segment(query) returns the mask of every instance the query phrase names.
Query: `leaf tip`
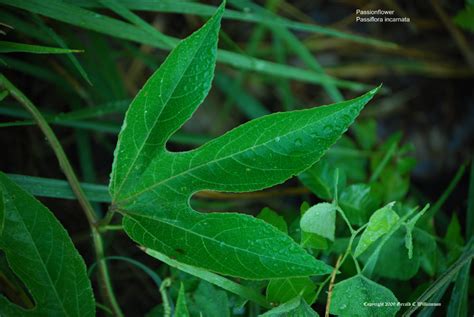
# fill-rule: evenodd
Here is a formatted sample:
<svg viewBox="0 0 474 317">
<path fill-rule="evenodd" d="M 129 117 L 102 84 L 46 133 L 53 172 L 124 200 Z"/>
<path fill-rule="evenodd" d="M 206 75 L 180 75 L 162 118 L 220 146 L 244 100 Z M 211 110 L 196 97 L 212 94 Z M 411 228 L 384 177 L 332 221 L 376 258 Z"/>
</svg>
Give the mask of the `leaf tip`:
<svg viewBox="0 0 474 317">
<path fill-rule="evenodd" d="M 383 85 L 383 83 L 380 84 L 376 87 L 368 92 L 368 94 L 372 96 L 376 94 L 381 89 Z"/>
</svg>

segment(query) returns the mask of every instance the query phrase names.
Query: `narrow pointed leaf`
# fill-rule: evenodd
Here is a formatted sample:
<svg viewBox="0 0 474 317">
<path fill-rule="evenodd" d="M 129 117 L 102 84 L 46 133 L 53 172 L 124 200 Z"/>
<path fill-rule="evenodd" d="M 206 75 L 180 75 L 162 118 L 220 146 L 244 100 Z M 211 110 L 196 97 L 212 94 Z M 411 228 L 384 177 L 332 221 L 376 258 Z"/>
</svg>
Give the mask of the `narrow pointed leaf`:
<svg viewBox="0 0 474 317">
<path fill-rule="evenodd" d="M 94 316 L 95 308 L 91 285 L 86 273 L 86 269 L 83 261 L 65 230 L 48 209 L 34 198 L 22 190 L 4 175 L 0 173 L 0 190 L 3 194 L 4 203 L 0 211 L 0 222 L 2 226 L 0 233 L 0 249 L 5 252 L 10 267 L 28 288 L 35 302 L 35 307 L 28 311 L 10 302 L 4 297 L 0 295 L 0 316 Z"/>
<path fill-rule="evenodd" d="M 201 214 L 189 207 L 189 199 L 193 193 L 203 190 L 234 192 L 247 192 L 266 188 L 281 183 L 314 164 L 350 125 L 362 108 L 376 93 L 376 89 L 356 99 L 333 105 L 300 111 L 268 115 L 249 122 L 207 143 L 195 150 L 181 153 L 171 153 L 164 148 L 171 135 L 183 125 L 202 101 L 210 88 L 216 57 L 217 40 L 223 6 L 203 27 L 177 46 L 133 101 L 126 115 L 116 150 L 110 187 L 114 205 L 125 214 L 123 222 L 125 231 L 136 242 L 184 263 L 227 275 L 251 279 L 298 277 L 331 273 L 331 268 L 307 253 L 287 235 L 261 220 L 243 214 L 227 213 Z"/>
<path fill-rule="evenodd" d="M 261 295 L 258 290 L 253 289 L 216 274 L 199 268 L 184 264 L 170 258 L 163 254 L 151 249 L 145 249 L 144 251 L 149 255 L 165 263 L 171 267 L 173 267 L 219 287 L 229 292 L 237 295 L 243 299 L 252 301 L 263 307 L 267 308 L 270 307 L 264 296 Z"/>
<path fill-rule="evenodd" d="M 5 41 L 0 41 L 0 53 L 22 53 L 45 54 L 65 54 L 82 52 L 81 50 L 77 50 L 64 48 L 60 48 L 50 47 L 20 43 Z"/>
<path fill-rule="evenodd" d="M 177 317 L 189 317 L 189 314 L 186 302 L 186 297 L 183 284 L 181 283 L 180 289 L 178 295 L 175 312 L 174 316 Z"/>
</svg>

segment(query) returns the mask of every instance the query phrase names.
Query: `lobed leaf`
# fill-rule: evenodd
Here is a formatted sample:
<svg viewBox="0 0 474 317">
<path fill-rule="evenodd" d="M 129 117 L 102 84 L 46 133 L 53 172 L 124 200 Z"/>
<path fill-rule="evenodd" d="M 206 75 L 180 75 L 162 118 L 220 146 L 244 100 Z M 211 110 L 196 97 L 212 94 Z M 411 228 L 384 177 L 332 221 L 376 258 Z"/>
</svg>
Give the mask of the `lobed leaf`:
<svg viewBox="0 0 474 317">
<path fill-rule="evenodd" d="M 115 153 L 110 190 L 115 207 L 124 213 L 124 229 L 132 239 L 148 248 L 156 250 L 183 263 L 228 275 L 251 279 L 298 277 L 331 273 L 331 268 L 307 253 L 287 235 L 262 220 L 236 213 L 223 213 L 203 214 L 195 211 L 188 205 L 191 195 L 203 189 L 228 192 L 247 192 L 266 188 L 281 183 L 313 165 L 350 125 L 362 108 L 376 93 L 375 89 L 360 97 L 333 105 L 292 112 L 271 114 L 246 123 L 192 151 L 173 153 L 166 150 L 166 142 L 189 118 L 209 91 L 215 66 L 218 33 L 223 10 L 222 5 L 213 17 L 199 30 L 179 44 L 137 95 L 127 112 Z"/>
<path fill-rule="evenodd" d="M 0 295 L 0 316 L 95 316 L 95 307 L 91 284 L 87 276 L 85 265 L 67 233 L 50 211 L 34 198 L 22 190 L 4 175 L 0 172 L 0 189 L 4 201 L 0 209 L 0 248 L 5 254 L 11 268 L 28 288 L 35 302 L 35 308 L 26 310 L 10 302 L 4 297 Z"/>
</svg>

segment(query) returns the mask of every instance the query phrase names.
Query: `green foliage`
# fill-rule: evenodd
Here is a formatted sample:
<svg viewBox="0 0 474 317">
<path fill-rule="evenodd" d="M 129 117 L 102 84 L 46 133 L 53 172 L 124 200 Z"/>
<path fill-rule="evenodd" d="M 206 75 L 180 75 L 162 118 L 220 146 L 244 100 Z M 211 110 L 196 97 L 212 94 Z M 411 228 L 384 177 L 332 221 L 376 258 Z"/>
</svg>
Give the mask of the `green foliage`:
<svg viewBox="0 0 474 317">
<path fill-rule="evenodd" d="M 7 0 L 0 0 L 0 3 L 19 8 L 27 11 L 45 16 L 70 24 L 122 39 L 149 45 L 163 49 L 170 49 L 169 42 L 176 45 L 179 40 L 166 35 L 166 44 L 161 41 L 157 41 L 155 36 L 150 36 L 150 32 L 138 26 L 124 22 L 120 20 L 109 17 L 60 0 L 49 0 L 46 7 L 42 1 L 36 0 L 26 0 L 19 2 Z M 220 62 L 242 69 L 250 70 L 281 77 L 299 80 L 307 82 L 320 84 L 323 82 L 331 82 L 338 86 L 360 91 L 369 88 L 366 84 L 336 79 L 314 72 L 286 65 L 279 64 L 257 59 L 250 59 L 244 55 L 228 51 L 222 50 L 219 54 L 218 58 Z M 362 40 L 368 43 L 379 44 L 383 46 L 394 47 L 394 43 L 388 43 L 376 40 L 372 40 L 360 36 L 358 41 Z M 314 28 L 315 26 L 308 24 L 303 24 L 303 28 Z M 326 34 L 334 35 L 339 33 L 332 30 Z M 252 19 L 255 21 L 262 21 L 260 17 Z M 267 21 L 274 21 L 274 19 L 267 19 Z M 319 26 L 315 29 L 321 30 Z M 121 33 L 116 31 L 121 29 Z M 211 10 L 216 8 L 210 7 Z"/>
<path fill-rule="evenodd" d="M 288 233 L 288 227 L 286 222 L 284 218 L 276 213 L 276 212 L 267 207 L 266 207 L 262 209 L 262 210 L 256 217 L 263 220 L 268 223 L 274 226 L 284 233 Z"/>
<path fill-rule="evenodd" d="M 307 277 L 303 277 L 301 278 L 277 279 L 271 280 L 267 287 L 266 292 L 266 296 L 268 301 L 274 304 L 278 304 L 285 303 L 299 296 L 301 296 L 307 303 L 311 304 L 314 302 L 316 294 L 316 287 L 312 280 Z"/>
<path fill-rule="evenodd" d="M 216 289 L 213 285 L 202 280 L 194 293 L 193 297 L 189 304 L 190 306 L 190 311 L 195 313 L 195 315 L 200 314 L 204 316 L 215 317 L 229 317 L 230 315 L 228 299 L 227 293 L 224 291 Z"/>
<path fill-rule="evenodd" d="M 302 231 L 305 232 L 315 234 L 328 239 L 334 242 L 335 230 L 336 211 L 336 207 L 332 204 L 326 203 L 320 203 L 310 208 L 305 212 L 301 218 L 300 225 Z"/>
<path fill-rule="evenodd" d="M 177 300 L 174 316 L 179 317 L 187 317 L 190 315 L 189 314 L 186 302 L 186 298 L 183 284 L 181 284 Z"/>
<path fill-rule="evenodd" d="M 368 279 L 362 275 L 357 275 L 334 285 L 331 304 L 330 312 L 337 315 L 358 317 L 367 316 L 395 316 L 400 307 L 395 305 L 398 301 L 392 292 L 387 288 Z"/>
<path fill-rule="evenodd" d="M 334 195 L 335 195 L 334 191 L 336 182 L 335 175 L 335 171 L 325 157 L 308 169 L 302 173 L 298 175 L 300 181 L 314 193 L 318 197 L 324 200 L 330 200 L 335 198 Z M 337 184 L 338 190 L 340 193 L 345 186 L 346 179 L 344 171 L 340 169 Z"/>
<path fill-rule="evenodd" d="M 265 313 L 260 317 L 315 317 L 319 316 L 302 298 L 297 297 Z"/>
<path fill-rule="evenodd" d="M 339 203 L 344 210 L 350 222 L 359 225 L 366 223 L 371 213 L 379 206 L 381 201 L 379 193 L 376 186 L 367 184 L 352 184 L 344 189 L 340 194 Z"/>
<path fill-rule="evenodd" d="M 49 210 L 38 201 L 18 187 L 3 174 L 0 174 L 0 189 L 2 200 L 0 208 L 1 237 L 0 242 L 0 249 L 5 253 L 8 264 L 14 272 L 25 284 L 31 294 L 35 304 L 34 308 L 26 310 L 10 302 L 4 297 L 0 295 L 0 315 L 5 316 L 95 316 L 94 300 L 90 282 L 87 276 L 84 263 L 65 230 Z"/>
<path fill-rule="evenodd" d="M 399 216 L 394 212 L 392 208 L 395 203 L 391 203 L 374 212 L 370 218 L 367 227 L 363 233 L 360 239 L 354 254 L 356 257 L 363 253 L 367 248 L 385 234 L 389 232 L 392 227 L 398 222 Z"/>
<path fill-rule="evenodd" d="M 6 41 L 0 41 L 0 53 L 13 53 L 20 52 L 24 53 L 45 54 L 62 54 L 82 52 L 79 50 L 73 50 L 61 48 L 48 47 L 36 45 L 32 45 L 21 43 L 17 43 Z"/>
<path fill-rule="evenodd" d="M 327 148 L 334 143 L 378 90 L 373 90 L 359 98 L 334 105 L 293 112 L 273 114 L 251 121 L 192 151 L 181 153 L 173 153 L 166 150 L 165 145 L 170 136 L 188 119 L 207 94 L 210 87 L 216 55 L 217 36 L 223 10 L 222 6 L 216 14 L 198 31 L 182 42 L 176 47 L 135 98 L 127 112 L 116 148 L 110 187 L 114 206 L 125 215 L 123 222 L 125 230 L 130 237 L 142 245 L 173 257 L 184 263 L 197 266 L 227 275 L 252 279 L 278 278 L 327 274 L 332 268 L 312 257 L 284 234 L 261 221 L 241 214 L 200 214 L 191 209 L 188 203 L 190 195 L 200 190 L 243 192 L 262 189 L 282 182 L 309 167 L 319 159 Z"/>
<path fill-rule="evenodd" d="M 36 67 L 13 57 L 2 57 L 9 67 L 53 84 L 73 108 L 65 113 L 40 111 L 0 73 L 0 113 L 24 120 L 0 123 L 0 128 L 38 124 L 53 148 L 68 181 L 13 174 L 0 174 L 0 282 L 4 296 L 0 296 L 0 316 L 92 316 L 95 312 L 94 304 L 106 313 L 122 316 L 106 266 L 110 259 L 130 263 L 150 277 L 161 294 L 161 303 L 151 303 L 148 316 L 317 316 L 327 306 L 331 314 L 342 316 L 395 316 L 400 309 L 397 302 L 411 301 L 419 294 L 418 301 L 440 301 L 449 297 L 448 316 L 468 315 L 470 266 L 473 253 L 474 195 L 470 195 L 464 236 L 461 213 L 446 214 L 440 209 L 463 176 L 464 164 L 434 206 L 418 212 L 415 206 L 426 201 L 410 183 L 410 173 L 417 162 L 410 156 L 413 146 L 403 143 L 401 132 L 380 141 L 376 121 L 368 116 L 352 124 L 379 88 L 353 99 L 342 100 L 350 95 L 339 88 L 360 91 L 370 86 L 329 76 L 308 47 L 288 29 L 311 32 L 376 46 L 394 46 L 387 43 L 277 16 L 277 9 L 290 4 L 271 0 L 263 7 L 246 0 L 229 1 L 236 11 L 194 2 L 106 0 L 102 1 L 39 0 L 1 1 L 9 6 L 0 17 L 38 45 L 0 41 L 0 53 L 66 53 L 59 64 L 71 80 L 67 81 L 46 67 Z M 88 272 L 97 272 L 103 297 L 95 303 L 83 261 L 65 231 L 49 210 L 29 195 L 78 200 L 89 222 L 96 259 Z M 215 138 L 217 129 L 207 135 L 179 131 L 190 119 L 211 90 L 212 81 L 227 100 L 217 125 L 230 113 L 233 102 L 247 122 Z M 273 114 L 256 95 L 259 85 L 275 84 L 286 109 L 295 109 L 299 96 L 294 96 L 288 79 L 319 84 L 335 104 Z M 180 13 L 211 17 L 201 28 L 182 41 L 164 34 L 131 10 Z M 92 184 L 95 170 L 88 143 L 88 132 L 118 133 L 109 186 Z M 128 256 L 104 256 L 103 237 L 112 238 L 114 232 L 124 232 L 148 255 L 162 264 L 156 269 Z M 77 128 L 79 161 L 85 182 L 80 184 L 48 123 Z M 220 28 L 222 18 L 260 23 L 248 43 L 234 43 Z M 135 90 L 134 66 L 142 72 L 145 67 L 155 71 L 129 105 L 122 125 L 107 120 L 126 111 L 128 92 Z M 95 31 L 86 38 L 52 30 L 38 14 L 71 25 Z M 256 48 L 269 32 L 278 61 L 262 60 Z M 129 82 L 124 81 L 117 58 L 133 58 Z M 239 70 L 266 74 L 263 82 L 225 68 L 225 63 Z M 263 190 L 283 183 L 296 175 L 305 188 L 286 188 L 291 182 L 269 191 Z M 256 197 L 264 197 L 245 213 L 221 212 L 240 208 Z M 310 70 L 285 64 L 293 55 L 300 59 Z M 161 64 L 159 51 L 148 52 L 149 46 L 172 51 Z M 218 48 L 218 37 L 222 38 L 241 54 Z M 124 41 L 111 42 L 103 34 L 144 45 L 138 48 Z M 93 138 L 111 152 L 114 146 L 102 137 Z M 76 57 L 68 47 L 80 47 L 89 53 Z M 90 207 L 90 202 L 111 203 L 104 218 L 100 203 Z M 10 96 L 27 109 L 22 112 L 9 103 Z M 175 144 L 193 145 L 193 150 L 175 151 Z M 273 198 L 288 193 L 299 195 L 282 201 Z M 420 316 L 435 314 L 434 308 L 424 308 Z M 474 171 L 471 174 L 469 194 L 474 192 Z M 247 80 L 258 87 L 252 91 L 246 88 Z M 92 107 L 82 108 L 77 97 Z M 34 23 L 24 19 L 25 10 Z M 104 14 L 111 10 L 118 18 Z M 351 125 L 350 135 L 343 135 Z"/>
<path fill-rule="evenodd" d="M 420 229 L 415 229 L 413 236 L 413 249 L 411 259 L 409 253 L 406 248 L 406 239 L 405 241 L 406 231 L 402 228 L 400 228 L 386 239 L 381 241 L 373 248 L 369 248 L 366 255 L 361 258 L 363 262 L 370 265 L 367 267 L 373 267 L 373 273 L 377 276 L 403 280 L 407 280 L 416 275 L 422 263 L 435 253 L 436 245 L 435 241 L 431 235 Z"/>
<path fill-rule="evenodd" d="M 461 10 L 457 14 L 454 18 L 454 22 L 459 26 L 464 29 L 474 32 L 474 4 L 467 4 L 465 9 Z"/>
</svg>

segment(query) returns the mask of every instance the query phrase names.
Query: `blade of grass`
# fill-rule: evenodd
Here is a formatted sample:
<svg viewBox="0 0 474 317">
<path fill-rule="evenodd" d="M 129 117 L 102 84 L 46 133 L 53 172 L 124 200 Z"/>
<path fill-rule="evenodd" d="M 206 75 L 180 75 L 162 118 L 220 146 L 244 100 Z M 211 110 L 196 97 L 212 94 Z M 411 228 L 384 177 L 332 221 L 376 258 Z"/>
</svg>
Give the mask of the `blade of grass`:
<svg viewBox="0 0 474 317">
<path fill-rule="evenodd" d="M 448 311 L 447 316 L 468 316 L 468 310 L 467 312 L 468 304 L 468 297 L 470 274 L 471 260 L 464 264 L 457 275 L 452 293 L 448 307 Z"/>
<path fill-rule="evenodd" d="M 470 274 L 471 262 L 473 261 L 470 261 L 465 264 L 458 274 L 455 283 L 448 308 L 448 316 L 468 316 L 468 298 Z M 471 161 L 468 195 L 468 203 L 466 217 L 466 241 L 473 237 L 474 233 L 474 161 Z"/>
<path fill-rule="evenodd" d="M 11 2 L 7 0 L 0 0 L 1 3 L 19 8 L 87 29 L 119 38 L 150 45 L 162 49 L 168 49 L 168 47 L 157 41 L 154 37 L 150 37 L 149 32 L 133 25 L 75 6 L 56 0 L 50 0 L 46 2 L 35 0 L 25 0 L 18 2 Z M 218 50 L 218 61 L 236 68 L 245 69 L 271 75 L 317 84 L 324 82 L 331 82 L 339 87 L 357 91 L 367 90 L 372 86 L 364 84 L 350 81 L 335 79 L 331 79 L 311 71 L 304 70 L 299 68 L 283 65 L 253 58 L 236 53 L 223 50 Z M 175 46 L 179 39 L 169 38 Z"/>
<path fill-rule="evenodd" d="M 121 64 L 119 61 L 120 55 L 117 54 L 112 42 L 108 38 L 94 32 L 88 32 L 86 42 L 83 38 L 80 33 L 78 35 L 71 26 L 71 30 L 68 34 L 71 45 L 80 45 L 88 52 L 82 56 L 82 64 L 91 76 L 90 79 L 94 86 L 94 90 L 90 89 L 93 96 L 92 100 L 96 102 L 108 102 L 116 100 L 122 100 L 129 97 L 125 89 L 123 77 L 119 69 Z"/>
<path fill-rule="evenodd" d="M 144 21 L 125 7 L 114 0 L 101 0 L 101 3 L 121 16 L 142 29 L 146 31 L 158 41 L 162 43 L 169 48 L 173 48 L 176 44 L 171 38 L 163 34 Z M 290 41 L 290 45 L 295 46 L 297 54 L 314 70 L 318 73 L 325 75 L 324 71 L 316 60 L 312 56 L 310 52 L 289 32 L 287 30 L 277 26 L 274 28 L 282 33 L 286 40 Z M 325 82 L 328 80 L 337 80 L 327 75 L 327 80 L 323 79 L 322 85 L 328 90 L 329 94 L 333 97 L 333 101 L 337 102 L 342 101 L 342 96 L 332 82 Z M 264 28 L 259 26 L 259 27 L 252 35 L 247 52 L 252 55 L 261 39 L 264 35 Z M 269 17 L 275 19 L 279 17 L 275 15 L 271 15 L 265 10 L 246 1 L 245 5 L 268 15 Z M 243 78 L 240 80 L 236 81 L 232 90 L 238 89 Z M 239 7 L 243 4 L 242 0 L 231 2 Z M 234 93 L 231 97 L 231 103 L 236 98 Z"/>
<path fill-rule="evenodd" d="M 160 32 L 128 9 L 118 2 L 114 0 L 100 0 L 100 3 L 111 10 L 119 15 L 147 32 L 152 36 L 158 41 L 162 43 L 169 49 L 173 49 L 177 43 L 171 38 Z"/>
<path fill-rule="evenodd" d="M 6 67 L 0 64 L 0 68 L 1 67 L 8 69 L 12 69 L 31 76 L 35 78 L 38 78 L 54 84 L 61 88 L 61 91 L 65 90 L 67 92 L 71 92 L 75 90 L 59 76 L 48 68 L 25 62 L 21 60 L 12 58 L 6 56 L 2 56 L 2 60 L 6 63 Z"/>
<path fill-rule="evenodd" d="M 68 127 L 79 128 L 99 132 L 113 134 L 118 134 L 120 130 L 120 124 L 114 122 L 85 120 L 79 121 L 74 121 L 59 121 L 51 122 L 51 124 Z M 209 141 L 214 137 L 210 136 L 191 133 L 177 132 L 170 138 L 170 142 L 177 144 L 180 144 L 194 146 L 199 146 Z M 29 120 L 27 121 L 0 123 L 0 128 L 20 126 L 25 126 L 34 125 L 34 123 Z M 0 109 L 0 114 L 5 112 Z"/>
<path fill-rule="evenodd" d="M 87 119 L 92 116 L 92 112 L 88 114 L 81 112 L 86 112 L 86 110 L 79 110 L 76 111 L 60 115 L 51 114 L 46 116 L 47 122 L 55 125 L 78 128 L 100 132 L 113 134 L 117 134 L 120 130 L 120 124 L 115 122 L 93 120 Z M 191 145 L 196 146 L 201 145 L 211 140 L 212 136 L 197 134 L 193 133 L 177 132 L 170 139 L 170 141 L 179 144 Z M 0 114 L 20 118 L 30 118 L 28 113 L 19 109 L 8 107 L 0 107 Z M 0 128 L 4 127 L 25 126 L 34 125 L 34 121 L 30 120 L 26 120 L 24 121 L 0 123 Z M 81 116 L 85 120 L 80 120 Z"/>
<path fill-rule="evenodd" d="M 211 283 L 243 298 L 254 302 L 266 308 L 270 308 L 271 306 L 267 301 L 265 297 L 253 289 L 247 287 L 221 276 L 199 268 L 181 263 L 166 256 L 165 255 L 151 249 L 143 249 L 147 254 L 165 263 L 170 266 L 197 277 Z"/>
<path fill-rule="evenodd" d="M 369 182 L 373 182 L 376 181 L 395 153 L 396 150 L 398 146 L 398 139 L 391 144 L 380 162 L 374 170 L 374 171 L 371 176 Z"/>
<path fill-rule="evenodd" d="M 276 81 L 277 87 L 277 91 L 282 102 L 282 105 L 286 112 L 287 111 L 294 110 L 296 102 L 293 93 L 292 94 L 289 81 L 283 78 L 277 78 Z M 284 46 L 280 37 L 273 35 L 272 47 L 276 58 L 276 62 L 282 64 L 286 64 L 286 50 Z"/>
<path fill-rule="evenodd" d="M 310 69 L 328 78 L 332 76 L 328 76 L 317 60 L 305 46 L 304 44 L 299 41 L 297 37 L 290 32 L 286 28 L 279 26 L 273 26 L 271 29 L 275 35 L 283 39 L 287 44 L 301 59 Z M 278 16 L 269 11 L 249 1 L 243 0 L 229 0 L 229 3 L 241 9 L 250 8 L 261 15 L 273 19 L 277 19 Z M 342 95 L 335 85 L 330 81 L 328 82 L 323 82 L 322 85 L 329 95 L 333 102 L 338 102 L 343 101 Z"/>
<path fill-rule="evenodd" d="M 452 265 L 443 273 L 439 276 L 437 280 L 416 299 L 415 302 L 428 302 L 432 296 L 436 294 L 439 290 L 449 283 L 454 279 L 461 268 L 467 263 L 471 261 L 474 256 L 474 237 L 469 242 L 464 251 L 457 261 Z M 413 305 L 406 310 L 403 316 L 410 316 L 421 306 Z"/>
<path fill-rule="evenodd" d="M 222 72 L 215 74 L 215 82 L 218 88 L 231 97 L 235 101 L 239 108 L 245 116 L 249 119 L 253 119 L 270 113 L 258 100 L 248 93 L 240 86 L 233 85 L 234 81 L 231 77 Z"/>
<path fill-rule="evenodd" d="M 243 12 L 227 9 L 222 18 L 261 24 L 271 27 L 274 26 L 281 26 L 298 31 L 302 31 L 330 36 L 368 45 L 397 48 L 397 44 L 390 42 L 366 37 L 359 35 L 343 32 L 330 28 L 317 25 L 297 22 L 279 17 L 275 19 L 253 12 L 248 8 Z M 217 8 L 214 6 L 187 1 L 164 0 L 156 1 L 132 0 L 121 0 L 120 3 L 125 7 L 131 10 L 148 11 L 187 14 L 192 14 L 205 17 L 212 16 Z M 79 2 L 75 0 L 66 2 L 74 3 L 83 7 L 94 8 L 100 7 L 96 1 L 90 0 L 82 0 Z"/>
<path fill-rule="evenodd" d="M 449 283 L 446 283 L 446 284 L 437 290 L 430 299 L 432 303 L 436 303 L 440 302 L 443 297 L 449 286 Z M 433 311 L 438 307 L 434 306 L 428 306 L 423 308 L 417 316 L 418 317 L 432 317 L 433 315 Z"/>
<path fill-rule="evenodd" d="M 119 113 L 123 114 L 126 110 L 131 100 L 122 100 L 114 101 L 94 106 L 59 114 L 49 113 L 45 110 L 43 113 L 48 123 L 55 123 L 59 124 L 70 121 L 81 122 L 79 120 L 92 119 L 111 114 Z M 13 107 L 9 106 L 0 108 L 0 114 L 7 115 L 19 118 L 29 118 L 31 117 L 26 111 Z M 21 122 L 17 122 L 16 125 L 29 125 L 34 124 L 34 120 L 26 120 Z M 4 125 L 0 124 L 0 126 L 10 126 L 7 122 Z"/>
<path fill-rule="evenodd" d="M 465 164 L 464 164 L 459 167 L 459 168 L 449 184 L 445 190 L 435 203 L 422 218 L 420 222 L 424 222 L 425 223 L 434 217 L 436 214 L 441 208 L 455 188 L 461 179 L 465 171 Z"/>
<path fill-rule="evenodd" d="M 248 72 L 245 70 L 241 70 L 233 80 L 223 85 L 216 85 L 228 96 L 219 114 L 217 122 L 213 129 L 214 132 L 221 131 L 228 122 L 233 104 L 237 101 L 237 107 L 241 108 L 242 104 L 245 107 L 246 102 L 241 102 L 240 93 L 232 93 L 238 91 L 244 91 L 243 83 L 247 80 Z M 253 29 L 247 42 L 245 50 L 243 49 L 235 42 L 225 32 L 221 31 L 221 37 L 230 47 L 235 49 L 236 52 L 240 52 L 243 56 L 247 56 L 250 58 L 254 57 L 258 47 L 265 36 L 266 28 L 260 24 L 255 28 Z M 250 94 L 248 94 L 249 99 L 253 99 L 255 105 L 258 101 Z M 240 109 L 246 115 L 250 109 Z M 255 117 L 259 115 L 259 112 L 249 114 Z M 271 1 L 272 0 L 267 0 L 267 6 Z"/>
<path fill-rule="evenodd" d="M 14 174 L 7 174 L 7 176 L 19 186 L 28 192 L 35 196 L 66 199 L 71 200 L 77 199 L 67 181 L 61 180 Z M 81 185 L 88 199 L 92 202 L 98 202 L 109 203 L 112 201 L 106 185 L 91 184 L 82 182 Z"/>
<path fill-rule="evenodd" d="M 39 27 L 55 41 L 58 45 L 64 49 L 68 49 L 68 48 L 64 40 L 51 28 L 46 25 L 41 18 L 40 18 L 35 14 L 33 14 L 33 18 L 36 22 Z M 73 54 L 70 53 L 66 55 L 72 64 L 76 69 L 81 76 L 88 84 L 92 86 L 92 84 L 86 72 L 78 60 Z"/>
<path fill-rule="evenodd" d="M 30 39 L 34 39 L 49 45 L 53 45 L 53 43 L 46 33 L 44 31 L 37 27 L 26 18 L 27 14 L 23 15 L 17 13 L 13 14 L 4 8 L 0 12 L 0 21 L 4 22 L 10 25 L 14 26 L 15 32 L 27 34 Z"/>
<path fill-rule="evenodd" d="M 470 163 L 469 187 L 468 190 L 468 199 L 466 217 L 466 241 L 471 238 L 474 237 L 474 159 L 472 159 Z"/>
<path fill-rule="evenodd" d="M 0 53 L 22 53 L 45 54 L 62 54 L 79 53 L 83 52 L 82 50 L 51 47 L 37 45 L 33 45 L 21 43 L 6 41 L 0 41 Z"/>
</svg>

